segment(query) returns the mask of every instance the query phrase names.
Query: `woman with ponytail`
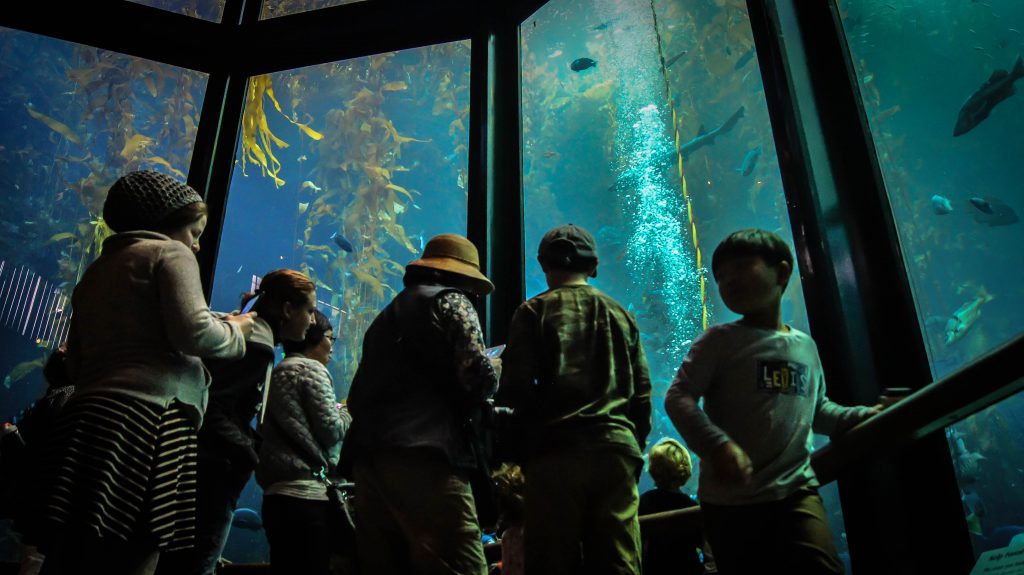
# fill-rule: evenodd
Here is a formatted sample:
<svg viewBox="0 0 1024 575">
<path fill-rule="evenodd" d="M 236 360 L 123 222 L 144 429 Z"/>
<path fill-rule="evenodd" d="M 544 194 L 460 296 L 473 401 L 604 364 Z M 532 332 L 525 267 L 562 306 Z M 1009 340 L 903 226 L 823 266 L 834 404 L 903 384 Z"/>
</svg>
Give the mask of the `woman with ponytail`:
<svg viewBox="0 0 1024 575">
<path fill-rule="evenodd" d="M 236 505 L 257 464 L 260 439 L 250 422 L 262 419 L 276 347 L 282 341 L 303 341 L 307 330 L 315 321 L 316 299 L 314 283 L 303 273 L 288 269 L 279 269 L 266 274 L 262 279 L 256 292 L 243 297 L 243 308 L 254 296 L 259 298 L 252 308 L 257 318 L 243 358 L 235 361 L 211 361 L 206 364 L 213 377 L 206 421 L 199 434 L 198 515 L 195 547 L 168 555 L 162 558 L 157 572 L 176 575 L 213 575 L 227 539 Z"/>
</svg>

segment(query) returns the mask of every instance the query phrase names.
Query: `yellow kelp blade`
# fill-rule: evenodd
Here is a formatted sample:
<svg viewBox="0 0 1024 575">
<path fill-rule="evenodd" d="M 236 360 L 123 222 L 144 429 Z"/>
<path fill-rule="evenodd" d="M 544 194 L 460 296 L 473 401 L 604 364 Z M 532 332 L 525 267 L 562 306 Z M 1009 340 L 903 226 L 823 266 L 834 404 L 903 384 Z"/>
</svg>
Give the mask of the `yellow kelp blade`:
<svg viewBox="0 0 1024 575">
<path fill-rule="evenodd" d="M 141 134 L 135 134 L 125 142 L 125 144 L 120 153 L 121 156 L 126 159 L 132 159 L 137 153 L 154 141 L 150 138 Z"/>
<path fill-rule="evenodd" d="M 385 186 L 387 189 L 391 189 L 403 194 L 409 198 L 413 202 L 414 198 L 410 191 L 400 186 L 390 183 Z"/>
<path fill-rule="evenodd" d="M 70 141 L 76 144 L 81 144 L 80 139 L 68 126 L 44 114 L 38 112 L 26 105 L 27 112 L 34 118 L 45 124 L 54 131 L 62 135 Z"/>
<path fill-rule="evenodd" d="M 180 170 L 171 165 L 170 162 L 163 158 L 158 156 L 152 156 L 148 158 L 144 161 L 156 164 L 161 165 L 167 168 L 172 174 L 181 179 L 186 179 L 186 175 Z"/>
<path fill-rule="evenodd" d="M 30 373 L 36 369 L 40 369 L 45 365 L 46 357 L 41 358 L 20 363 L 14 366 L 5 378 L 3 382 L 4 387 L 9 389 L 12 383 L 15 383 L 24 378 Z"/>
<path fill-rule="evenodd" d="M 321 140 L 324 136 L 320 133 L 316 131 L 311 128 L 306 124 L 296 122 L 292 122 L 299 127 L 301 131 L 314 140 Z"/>
<path fill-rule="evenodd" d="M 50 237 L 46 244 L 53 243 L 67 239 L 72 239 L 77 238 L 77 235 L 71 232 L 60 232 Z"/>
</svg>

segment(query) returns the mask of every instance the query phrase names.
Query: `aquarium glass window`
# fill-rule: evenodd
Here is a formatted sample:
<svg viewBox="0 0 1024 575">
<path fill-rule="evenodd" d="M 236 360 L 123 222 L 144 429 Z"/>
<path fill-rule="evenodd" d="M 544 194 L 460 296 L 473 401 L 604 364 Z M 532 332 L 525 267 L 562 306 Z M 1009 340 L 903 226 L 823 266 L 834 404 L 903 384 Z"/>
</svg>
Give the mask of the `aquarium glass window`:
<svg viewBox="0 0 1024 575">
<path fill-rule="evenodd" d="M 100 216 L 108 187 L 122 174 L 137 169 L 153 169 L 185 179 L 191 159 L 197 125 L 207 83 L 206 74 L 6 28 L 0 28 L 0 161 L 0 327 L 0 378 L 0 417 L 8 421 L 45 391 L 41 368 L 46 356 L 65 339 L 71 314 L 70 295 L 85 269 L 100 253 L 102 241 L 111 233 Z M 10 537 L 0 537 L 0 561 L 16 559 Z"/>
<path fill-rule="evenodd" d="M 225 0 L 127 0 L 135 3 L 161 9 L 167 11 L 209 21 L 220 22 L 223 15 Z"/>
<path fill-rule="evenodd" d="M 404 266 L 419 256 L 431 236 L 448 232 L 466 234 L 470 56 L 470 43 L 466 41 L 380 54 L 250 78 L 215 277 L 212 304 L 215 309 L 238 309 L 240 294 L 251 290 L 259 277 L 276 268 L 303 270 L 315 281 L 321 310 L 330 317 L 336 338 L 331 370 L 339 399 L 346 397 L 359 357 L 363 335 L 378 313 L 402 287 Z M 262 533 L 234 529 L 225 556 L 236 562 L 267 560 Z M 250 485 L 239 506 L 259 509 L 260 492 Z"/>
<path fill-rule="evenodd" d="M 597 239 L 600 262 L 599 273 L 592 283 L 625 305 L 637 317 L 654 384 L 654 424 L 649 446 L 662 437 L 679 437 L 663 411 L 663 396 L 692 341 L 710 325 L 738 319 L 720 301 L 710 270 L 710 259 L 716 245 L 734 230 L 753 227 L 775 231 L 793 246 L 788 214 L 748 16 L 743 2 L 708 2 L 701 0 L 656 0 L 653 4 L 645 0 L 555 0 L 546 5 L 521 25 L 523 160 L 525 207 L 526 296 L 546 290 L 545 279 L 534 257 L 542 235 L 553 226 L 571 222 L 589 229 Z M 784 320 L 795 328 L 809 331 L 799 276 L 795 273 L 783 301 Z M 834 516 L 837 545 L 844 549 L 841 512 L 834 488 L 825 490 L 826 503 Z M 641 489 L 654 486 L 645 473 Z"/>
<path fill-rule="evenodd" d="M 1024 492 L 1021 488 L 1024 480 L 1024 428 L 1021 424 L 1024 419 L 1024 392 L 1020 392 L 957 423 L 946 428 L 946 435 L 954 464 L 965 516 L 976 558 L 984 552 L 1013 545 L 1024 545 Z"/>
<path fill-rule="evenodd" d="M 1024 163 L 1014 159 L 1024 157 L 1024 102 L 1011 86 L 1024 75 L 1024 3 L 1017 0 L 884 2 L 873 0 L 840 0 L 840 13 L 862 100 L 890 200 L 934 376 L 937 380 L 1018 334 L 1024 326 L 1024 249 L 1024 228 L 1018 219 L 1024 212 Z"/>
<path fill-rule="evenodd" d="M 264 0 L 261 19 L 268 19 L 303 12 L 341 5 L 350 4 L 366 0 Z"/>
</svg>

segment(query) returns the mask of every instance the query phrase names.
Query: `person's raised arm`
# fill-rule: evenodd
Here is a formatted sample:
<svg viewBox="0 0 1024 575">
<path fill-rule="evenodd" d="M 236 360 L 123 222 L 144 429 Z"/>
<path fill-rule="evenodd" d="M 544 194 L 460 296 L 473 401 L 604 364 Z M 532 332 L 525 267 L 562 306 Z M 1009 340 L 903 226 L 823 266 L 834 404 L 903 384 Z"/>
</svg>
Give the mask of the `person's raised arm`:
<svg viewBox="0 0 1024 575">
<path fill-rule="evenodd" d="M 441 327 L 454 351 L 458 384 L 461 392 L 470 403 L 480 403 L 493 395 L 497 387 L 498 381 L 495 367 L 484 352 L 485 346 L 478 316 L 469 299 L 459 292 L 448 292 L 438 297 L 436 304 Z"/>
<path fill-rule="evenodd" d="M 233 320 L 227 321 L 216 318 L 207 305 L 200 283 L 199 269 L 194 254 L 180 242 L 168 242 L 156 272 L 160 297 L 161 310 L 168 338 L 174 348 L 184 353 L 201 357 L 234 358 L 241 357 L 245 351 L 245 338 L 252 329 L 253 319 L 251 315 L 235 316 Z"/>
</svg>

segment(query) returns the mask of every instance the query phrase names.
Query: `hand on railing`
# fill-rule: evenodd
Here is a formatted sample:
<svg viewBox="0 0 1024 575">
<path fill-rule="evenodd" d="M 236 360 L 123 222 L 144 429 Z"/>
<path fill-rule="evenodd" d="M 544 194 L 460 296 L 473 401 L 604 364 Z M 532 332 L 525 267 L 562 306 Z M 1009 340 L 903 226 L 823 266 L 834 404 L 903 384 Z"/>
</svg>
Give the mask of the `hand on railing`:
<svg viewBox="0 0 1024 575">
<path fill-rule="evenodd" d="M 879 398 L 879 403 L 874 407 L 880 411 L 889 407 L 901 401 L 911 394 L 912 390 L 909 388 L 884 388 Z"/>
</svg>

